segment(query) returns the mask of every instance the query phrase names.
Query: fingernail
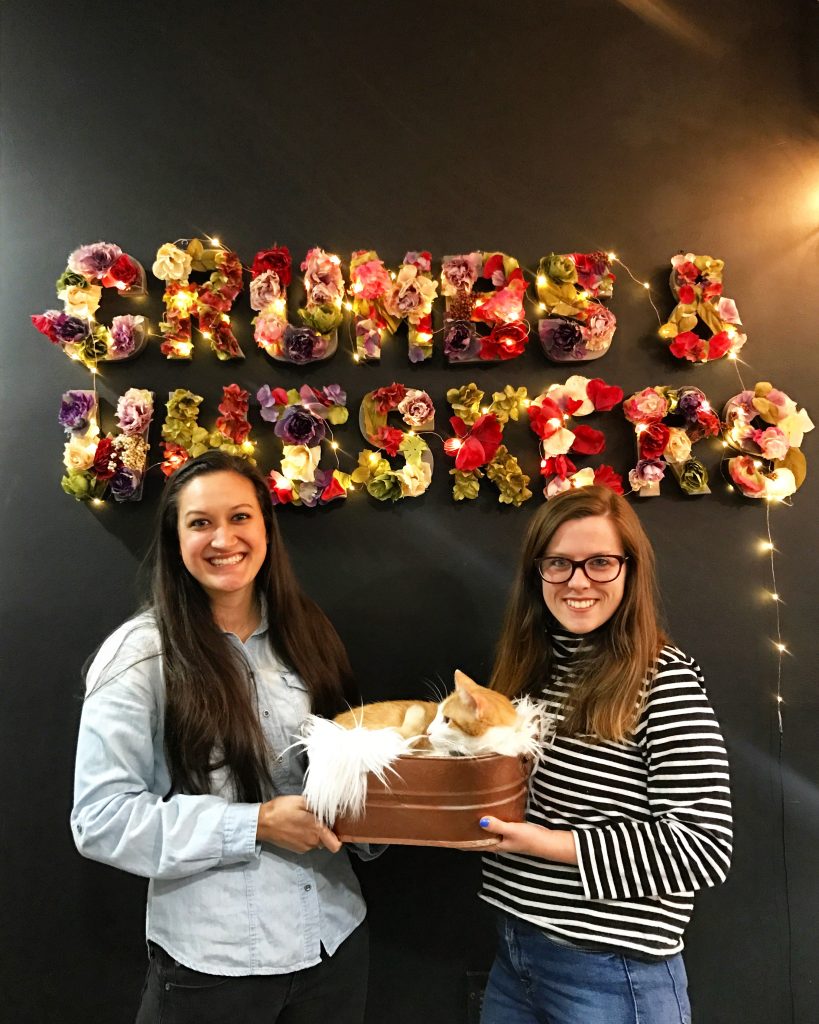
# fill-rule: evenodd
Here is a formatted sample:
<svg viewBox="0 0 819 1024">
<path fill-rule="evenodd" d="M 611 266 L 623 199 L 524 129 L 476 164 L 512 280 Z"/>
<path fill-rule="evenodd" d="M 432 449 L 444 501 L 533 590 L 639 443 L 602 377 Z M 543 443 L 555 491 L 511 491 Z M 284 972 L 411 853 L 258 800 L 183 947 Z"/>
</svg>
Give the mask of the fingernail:
<svg viewBox="0 0 819 1024">
<path fill-rule="evenodd" d="M 489 818 L 487 817 L 482 817 L 479 822 L 480 826 L 484 828 L 488 827 L 489 823 Z"/>
</svg>

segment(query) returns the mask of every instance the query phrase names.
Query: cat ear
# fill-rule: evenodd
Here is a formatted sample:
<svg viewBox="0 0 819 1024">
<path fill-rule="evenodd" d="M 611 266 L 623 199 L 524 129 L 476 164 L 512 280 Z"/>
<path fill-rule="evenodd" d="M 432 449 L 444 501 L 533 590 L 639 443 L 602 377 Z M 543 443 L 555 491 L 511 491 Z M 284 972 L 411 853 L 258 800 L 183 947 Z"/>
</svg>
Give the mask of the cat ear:
<svg viewBox="0 0 819 1024">
<path fill-rule="evenodd" d="M 480 719 L 486 707 L 486 702 L 483 697 L 482 687 L 460 670 L 455 670 L 454 677 L 456 691 L 462 703 L 476 718 Z"/>
</svg>

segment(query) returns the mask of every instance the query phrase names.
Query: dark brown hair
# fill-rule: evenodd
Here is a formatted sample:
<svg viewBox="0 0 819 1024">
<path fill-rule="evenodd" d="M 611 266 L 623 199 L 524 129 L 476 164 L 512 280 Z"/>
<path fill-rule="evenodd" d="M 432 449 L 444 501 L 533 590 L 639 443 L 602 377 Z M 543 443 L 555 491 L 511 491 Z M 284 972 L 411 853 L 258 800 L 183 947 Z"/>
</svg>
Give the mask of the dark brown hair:
<svg viewBox="0 0 819 1024">
<path fill-rule="evenodd" d="M 524 541 L 518 573 L 506 611 L 490 685 L 512 697 L 523 693 L 538 694 L 550 675 L 553 656 L 551 634 L 562 630 L 546 606 L 536 562 L 544 555 L 555 532 L 566 522 L 591 516 L 606 516 L 612 520 L 628 559 L 623 599 L 608 622 L 585 637 L 575 663 L 577 680 L 559 732 L 570 735 L 585 734 L 606 740 L 623 740 L 633 729 L 639 713 L 639 699 L 644 680 L 666 638 L 659 625 L 654 553 L 635 511 L 624 498 L 605 487 L 593 486 L 569 490 L 548 501 L 534 515 Z"/>
<path fill-rule="evenodd" d="M 267 485 L 261 473 L 242 459 L 212 450 L 178 468 L 165 484 L 150 554 L 152 606 L 160 632 L 166 693 L 165 744 L 173 792 L 208 793 L 211 771 L 226 767 L 240 802 L 255 802 L 272 796 L 272 785 L 267 765 L 268 752 L 255 705 L 253 681 L 246 664 L 238 657 L 214 619 L 207 594 L 184 566 L 180 552 L 177 523 L 180 494 L 193 478 L 216 472 L 233 472 L 252 482 L 261 511 L 268 540 L 265 560 L 256 578 L 257 594 L 267 602 L 268 639 L 276 656 L 302 679 L 309 692 L 314 713 L 331 716 L 354 700 L 350 663 L 340 638 L 326 616 L 298 585 L 282 541 Z"/>
</svg>

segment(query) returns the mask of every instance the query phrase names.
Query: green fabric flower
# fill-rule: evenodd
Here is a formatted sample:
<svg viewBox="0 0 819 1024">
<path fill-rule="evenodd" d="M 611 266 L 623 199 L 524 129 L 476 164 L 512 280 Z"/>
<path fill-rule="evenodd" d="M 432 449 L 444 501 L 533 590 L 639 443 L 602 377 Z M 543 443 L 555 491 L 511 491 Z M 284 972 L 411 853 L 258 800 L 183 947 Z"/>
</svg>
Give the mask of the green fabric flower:
<svg viewBox="0 0 819 1024">
<path fill-rule="evenodd" d="M 87 366 L 93 366 L 98 361 L 105 358 L 108 352 L 107 337 L 107 329 L 99 326 L 94 332 L 76 344 L 76 353 L 80 360 Z"/>
<path fill-rule="evenodd" d="M 510 385 L 505 385 L 503 392 L 493 392 L 493 401 L 488 411 L 496 415 L 499 422 L 504 426 L 510 419 L 517 421 L 519 417 L 520 404 L 527 398 L 528 394 L 526 387 L 514 388 Z"/>
<path fill-rule="evenodd" d="M 706 467 L 696 458 L 689 459 L 679 471 L 672 465 L 681 488 L 686 494 L 694 494 L 707 491 L 708 475 Z"/>
<path fill-rule="evenodd" d="M 298 314 L 303 323 L 321 334 L 327 334 L 337 328 L 342 321 L 343 313 L 341 309 L 332 304 L 326 304 L 298 309 Z"/>
<path fill-rule="evenodd" d="M 481 414 L 481 403 L 484 397 L 484 393 L 474 382 L 459 388 L 448 389 L 446 396 L 448 402 L 451 406 L 454 414 L 462 419 L 467 426 L 471 426 Z"/>
<path fill-rule="evenodd" d="M 480 488 L 480 480 L 483 474 L 478 470 L 466 472 L 455 469 L 451 469 L 449 472 L 455 479 L 453 485 L 453 496 L 456 501 L 460 501 L 466 499 L 471 500 L 477 498 Z"/>
<path fill-rule="evenodd" d="M 67 268 L 56 282 L 56 290 L 58 293 L 65 288 L 72 287 L 78 287 L 84 289 L 90 288 L 89 282 L 83 275 L 73 272 Z"/>
<path fill-rule="evenodd" d="M 533 496 L 528 487 L 530 479 L 522 470 L 515 456 L 511 455 L 505 445 L 500 445 L 493 460 L 488 464 L 486 472 L 488 478 L 499 488 L 499 502 L 517 507 Z"/>
<path fill-rule="evenodd" d="M 372 477 L 366 486 L 368 493 L 377 500 L 384 501 L 390 500 L 395 501 L 402 497 L 402 492 L 400 482 L 395 473 L 388 469 L 388 472 L 382 472 Z"/>
<path fill-rule="evenodd" d="M 347 408 L 343 406 L 332 406 L 327 408 L 325 415 L 328 422 L 334 425 L 341 425 L 347 422 L 349 414 L 349 412 Z"/>
<path fill-rule="evenodd" d="M 105 490 L 106 483 L 100 480 L 90 471 L 68 472 L 61 480 L 62 489 L 78 501 L 87 501 L 101 497 Z"/>
<path fill-rule="evenodd" d="M 405 434 L 405 435 L 399 446 L 399 450 L 405 457 L 408 464 L 418 464 L 421 460 L 422 455 L 428 448 L 426 442 L 420 437 L 416 435 Z"/>
<path fill-rule="evenodd" d="M 574 284 L 577 280 L 577 271 L 574 261 L 568 256 L 551 253 L 540 261 L 538 273 L 545 275 L 558 284 Z"/>
</svg>

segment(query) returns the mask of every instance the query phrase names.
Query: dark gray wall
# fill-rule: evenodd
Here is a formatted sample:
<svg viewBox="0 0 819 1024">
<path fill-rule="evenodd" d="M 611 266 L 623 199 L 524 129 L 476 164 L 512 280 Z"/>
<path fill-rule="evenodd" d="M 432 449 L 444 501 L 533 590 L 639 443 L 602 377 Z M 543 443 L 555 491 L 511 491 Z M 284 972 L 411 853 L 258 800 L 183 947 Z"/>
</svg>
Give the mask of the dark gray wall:
<svg viewBox="0 0 819 1024">
<path fill-rule="evenodd" d="M 440 4 L 142 3 L 28 4 L 7 0 L 3 12 L 2 503 L 4 669 L 2 691 L 3 993 L 13 1021 L 129 1021 L 143 977 L 143 882 L 78 858 L 67 827 L 82 661 L 135 604 L 135 578 L 161 483 L 152 478 L 142 505 L 89 510 L 60 492 L 62 433 L 55 419 L 61 393 L 88 377 L 31 328 L 26 316 L 55 304 L 51 285 L 73 247 L 100 238 L 117 242 L 149 267 L 161 241 L 217 233 L 247 261 L 276 239 L 299 256 L 313 243 L 341 253 L 373 245 L 393 263 L 410 247 L 443 253 L 501 247 L 532 268 L 544 252 L 612 248 L 655 285 L 666 313 L 672 305 L 663 284 L 669 256 L 684 247 L 726 259 L 726 292 L 736 299 L 748 329 L 745 380 L 769 379 L 818 414 L 815 293 L 819 236 L 819 150 L 815 116 L 815 3 L 731 0 L 701 6 L 648 0 Z M 784 635 L 792 655 L 783 662 L 784 752 L 780 769 L 767 562 L 758 552 L 766 509 L 727 492 L 718 471 L 719 446 L 700 446 L 717 482 L 710 498 L 686 499 L 669 482 L 660 498 L 637 505 L 658 552 L 666 610 L 674 638 L 701 661 L 731 751 L 737 824 L 735 865 L 726 886 L 700 895 L 686 950 L 696 1020 L 703 1024 L 817 1021 L 817 899 L 816 482 L 815 465 L 792 507 L 771 509 Z M 317 513 L 285 508 L 279 519 L 302 580 L 339 626 L 368 697 L 410 695 L 459 666 L 485 678 L 520 538 L 539 497 L 520 510 L 501 509 L 490 490 L 465 508 L 450 499 L 447 461 L 434 440 L 437 470 L 428 495 L 388 508 L 361 495 Z M 361 872 L 373 921 L 372 1022 L 451 1024 L 465 1019 L 467 970 L 486 970 L 492 947 L 489 918 L 475 900 L 478 860 L 462 853 L 397 848 Z M 429 389 L 446 424 L 445 389 L 475 379 L 489 391 L 510 382 L 536 389 L 567 376 L 532 347 L 521 360 L 492 367 L 408 366 L 404 339 L 389 345 L 380 367 L 355 367 L 346 353 L 307 371 L 269 363 L 253 350 L 246 298 L 235 316 L 247 361 L 221 365 L 202 348 L 191 365 L 166 363 L 156 346 L 135 363 L 104 368 L 100 388 L 108 404 L 128 386 L 189 387 L 205 395 L 212 416 L 223 384 L 342 383 L 355 406 L 365 391 L 397 379 Z M 731 364 L 684 368 L 663 351 L 645 294 L 620 273 L 612 306 L 620 320 L 614 347 L 591 371 L 630 391 L 656 383 L 696 383 L 719 405 L 739 389 Z M 605 417 L 610 459 L 623 472 L 633 463 L 631 430 L 620 416 Z M 506 432 L 528 471 L 537 475 L 536 450 L 526 427 Z M 162 291 L 154 281 L 145 309 L 158 320 Z M 275 445 L 263 442 L 261 466 L 270 468 Z M 357 452 L 360 439 L 350 423 L 344 445 Z"/>
</svg>

